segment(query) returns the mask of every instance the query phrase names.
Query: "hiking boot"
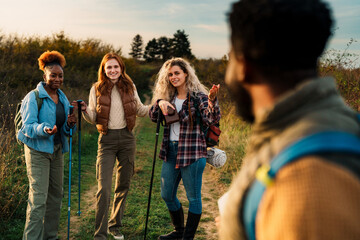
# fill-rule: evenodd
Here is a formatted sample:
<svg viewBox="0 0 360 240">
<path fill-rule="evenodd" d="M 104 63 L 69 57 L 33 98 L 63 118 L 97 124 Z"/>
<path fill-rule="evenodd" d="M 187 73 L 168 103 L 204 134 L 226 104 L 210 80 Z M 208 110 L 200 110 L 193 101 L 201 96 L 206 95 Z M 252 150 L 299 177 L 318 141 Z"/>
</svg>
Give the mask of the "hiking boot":
<svg viewBox="0 0 360 240">
<path fill-rule="evenodd" d="M 195 214 L 189 211 L 188 214 L 188 216 L 186 226 L 184 231 L 183 240 L 193 240 L 199 223 L 201 216 L 201 214 Z"/>
<path fill-rule="evenodd" d="M 109 233 L 112 237 L 113 236 L 114 239 L 119 240 L 124 240 L 124 236 L 118 229 L 114 230 L 110 230 L 109 228 L 108 235 Z"/>
<path fill-rule="evenodd" d="M 183 236 L 184 228 L 184 218 L 183 209 L 181 206 L 180 209 L 176 211 L 169 211 L 170 213 L 172 224 L 173 224 L 175 228 L 176 229 L 168 234 L 159 236 L 158 240 L 181 240 Z"/>
</svg>

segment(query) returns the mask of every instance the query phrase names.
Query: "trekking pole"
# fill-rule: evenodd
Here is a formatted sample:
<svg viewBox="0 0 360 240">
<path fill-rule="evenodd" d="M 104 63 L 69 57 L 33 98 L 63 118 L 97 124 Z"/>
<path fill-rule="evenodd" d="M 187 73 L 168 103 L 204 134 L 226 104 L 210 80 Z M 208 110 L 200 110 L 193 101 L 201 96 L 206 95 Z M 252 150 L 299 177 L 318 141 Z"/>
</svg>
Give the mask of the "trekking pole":
<svg viewBox="0 0 360 240">
<path fill-rule="evenodd" d="M 69 176 L 68 193 L 68 222 L 67 235 L 67 239 L 69 240 L 70 228 L 70 213 L 71 195 L 71 177 L 72 153 L 72 141 L 73 129 L 74 128 L 70 127 L 70 131 L 69 138 L 70 139 L 69 143 L 70 147 L 69 152 Z M 70 109 L 69 114 L 71 115 L 73 112 L 73 106 L 70 106 Z"/>
<path fill-rule="evenodd" d="M 151 197 L 152 187 L 154 175 L 155 165 L 157 150 L 158 139 L 160 126 L 162 112 L 159 108 L 157 122 L 156 135 L 155 146 L 153 162 L 152 169 L 151 179 L 150 184 L 150 188 L 149 193 L 147 210 L 145 226 L 144 240 L 146 240 L 147 231 L 147 227 L 149 214 Z"/>
<path fill-rule="evenodd" d="M 81 110 L 81 102 L 84 100 L 77 100 L 78 108 L 78 211 L 77 213 L 79 217 L 81 213 L 80 209 L 81 197 L 80 199 L 81 193 L 81 116 L 82 111 Z"/>
</svg>

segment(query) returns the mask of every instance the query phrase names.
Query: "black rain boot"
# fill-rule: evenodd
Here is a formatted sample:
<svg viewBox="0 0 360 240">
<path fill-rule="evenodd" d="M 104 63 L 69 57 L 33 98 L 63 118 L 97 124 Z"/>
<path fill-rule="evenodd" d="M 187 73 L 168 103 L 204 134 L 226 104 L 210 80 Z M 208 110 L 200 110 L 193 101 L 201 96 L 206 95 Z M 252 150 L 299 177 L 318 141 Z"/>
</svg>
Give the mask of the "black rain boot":
<svg viewBox="0 0 360 240">
<path fill-rule="evenodd" d="M 193 240 L 199 223 L 201 216 L 201 214 L 196 214 L 189 212 L 188 211 L 188 216 L 186 225 L 184 233 L 183 240 Z"/>
<path fill-rule="evenodd" d="M 175 211 L 169 211 L 170 213 L 172 224 L 174 225 L 175 229 L 175 230 L 168 234 L 159 236 L 158 240 L 182 240 L 182 238 L 184 231 L 184 215 L 182 205 L 179 210 Z"/>
</svg>

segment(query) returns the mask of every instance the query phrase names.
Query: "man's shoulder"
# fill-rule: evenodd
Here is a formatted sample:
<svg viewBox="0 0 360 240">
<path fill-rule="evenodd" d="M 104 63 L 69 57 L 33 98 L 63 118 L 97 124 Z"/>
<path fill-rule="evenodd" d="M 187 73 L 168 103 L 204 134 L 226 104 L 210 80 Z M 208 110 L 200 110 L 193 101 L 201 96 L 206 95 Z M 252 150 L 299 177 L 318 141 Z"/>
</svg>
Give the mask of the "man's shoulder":
<svg viewBox="0 0 360 240">
<path fill-rule="evenodd" d="M 348 222 L 358 222 L 360 219 L 360 208 L 358 203 L 360 200 L 360 182 L 358 178 L 345 169 L 338 166 L 318 156 L 307 156 L 282 168 L 279 172 L 272 187 L 267 188 L 262 199 L 258 214 L 256 225 L 260 234 L 259 239 L 275 239 L 280 236 L 289 236 L 293 233 L 297 234 L 299 239 L 306 239 L 310 235 L 315 236 L 319 239 L 327 239 L 331 236 L 340 236 L 346 232 L 350 234 L 360 233 L 357 226 L 353 225 L 338 225 L 339 221 Z M 270 221 L 273 226 L 268 226 Z"/>
<path fill-rule="evenodd" d="M 354 178 L 360 184 L 359 179 L 356 179 L 356 176 L 350 172 L 347 168 L 338 164 L 331 160 L 325 155 L 310 155 L 301 158 L 281 168 L 277 174 L 275 182 L 284 181 L 294 181 L 294 183 L 300 182 L 305 182 L 310 180 L 312 182 L 319 182 L 322 178 L 325 180 L 330 177 L 349 178 Z M 351 158 L 351 156 L 346 156 L 342 159 Z"/>
</svg>

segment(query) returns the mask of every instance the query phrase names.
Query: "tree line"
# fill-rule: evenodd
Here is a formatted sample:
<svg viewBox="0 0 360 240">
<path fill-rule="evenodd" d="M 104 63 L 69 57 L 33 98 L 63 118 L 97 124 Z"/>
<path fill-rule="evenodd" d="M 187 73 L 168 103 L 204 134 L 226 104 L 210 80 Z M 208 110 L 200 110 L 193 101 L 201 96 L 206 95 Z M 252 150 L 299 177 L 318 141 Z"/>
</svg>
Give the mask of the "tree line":
<svg viewBox="0 0 360 240">
<path fill-rule="evenodd" d="M 16 104 L 24 97 L 26 93 L 35 88 L 38 82 L 42 80 L 43 72 L 39 70 L 37 59 L 45 50 L 56 50 L 60 52 L 65 56 L 67 64 L 64 70 L 64 82 L 62 89 L 71 100 L 75 99 L 73 98 L 87 100 L 89 91 L 93 83 L 97 82 L 97 71 L 102 58 L 107 52 L 115 52 L 122 56 L 125 63 L 127 73 L 133 80 L 141 97 L 146 94 L 151 98 L 151 88 L 154 84 L 157 74 L 160 69 L 163 62 L 172 57 L 183 57 L 188 59 L 194 66 L 201 81 L 209 87 L 211 87 L 211 82 L 220 83 L 223 81 L 227 59 L 217 59 L 199 60 L 191 53 L 190 42 L 188 36 L 184 30 L 178 30 L 172 38 L 162 37 L 150 40 L 145 48 L 142 47 L 142 39 L 140 35 L 136 36 L 132 44 L 133 53 L 130 58 L 124 57 L 121 48 L 116 48 L 97 39 L 91 39 L 75 40 L 68 36 L 63 32 L 56 33 L 50 36 L 42 37 L 36 36 L 24 37 L 20 37 L 16 35 L 10 35 L 0 34 L 0 93 L 3 100 L 0 106 L 0 130 L 6 127 L 12 127 L 12 119 L 15 109 Z"/>
<path fill-rule="evenodd" d="M 166 60 L 172 57 L 183 57 L 190 60 L 195 58 L 191 51 L 189 38 L 188 37 L 184 30 L 178 30 L 174 33 L 172 38 L 168 38 L 164 36 L 158 38 L 154 38 L 149 41 L 144 48 L 143 43 L 143 39 L 141 35 L 137 34 L 133 39 L 131 46 L 130 56 L 137 60 L 144 60 L 147 62 L 151 62 L 159 60 Z"/>
</svg>

